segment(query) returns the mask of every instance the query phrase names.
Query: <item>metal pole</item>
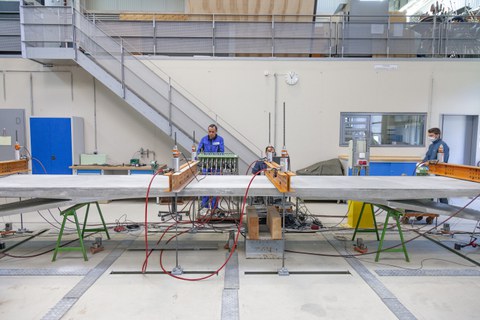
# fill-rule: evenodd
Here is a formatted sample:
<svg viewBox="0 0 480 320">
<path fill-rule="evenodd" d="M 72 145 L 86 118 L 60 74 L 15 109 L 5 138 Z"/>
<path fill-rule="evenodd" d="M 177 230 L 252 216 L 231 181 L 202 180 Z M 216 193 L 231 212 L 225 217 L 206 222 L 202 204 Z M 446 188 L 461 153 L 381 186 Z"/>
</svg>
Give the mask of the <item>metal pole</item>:
<svg viewBox="0 0 480 320">
<path fill-rule="evenodd" d="M 18 233 L 26 233 L 28 231 L 25 227 L 24 229 L 23 220 L 23 213 L 20 214 L 21 224 L 20 229 L 17 230 Z M 20 196 L 19 201 L 22 201 Z M 18 139 L 17 140 L 18 142 Z"/>
<path fill-rule="evenodd" d="M 435 48 L 435 37 L 436 21 L 436 17 L 434 14 L 433 18 L 433 22 L 432 35 L 432 39 L 431 48 L 432 46 L 431 53 L 432 57 L 434 56 Z"/>
<path fill-rule="evenodd" d="M 268 117 L 269 127 L 268 140 L 268 144 L 270 147 L 271 143 L 271 114 L 269 111 Z"/>
<path fill-rule="evenodd" d="M 278 270 L 278 275 L 281 276 L 286 276 L 290 275 L 288 270 L 285 266 L 285 252 L 286 248 L 285 229 L 285 222 L 286 202 L 286 197 L 285 193 L 282 193 L 282 205 L 283 211 L 282 215 L 283 219 L 282 224 L 282 240 L 283 244 L 282 257 L 282 265 L 281 269 Z"/>
<path fill-rule="evenodd" d="M 329 33 L 328 37 L 329 47 L 329 57 L 332 57 L 332 32 L 333 28 L 332 21 L 332 17 L 329 17 Z"/>
<path fill-rule="evenodd" d="M 212 14 L 212 55 L 214 58 L 215 54 L 215 14 Z"/>
<path fill-rule="evenodd" d="M 285 101 L 283 104 L 283 146 L 286 146 L 286 112 Z"/>
<path fill-rule="evenodd" d="M 30 73 L 30 96 L 31 112 L 31 116 L 34 116 L 34 101 L 33 94 L 34 96 L 33 81 L 33 75 L 34 74 Z"/>
<path fill-rule="evenodd" d="M 171 77 L 169 77 L 168 82 L 168 93 L 169 111 L 169 116 L 168 118 L 170 130 L 170 135 L 171 137 L 173 132 L 172 119 L 172 96 L 171 87 L 172 89 L 171 81 Z"/>
<path fill-rule="evenodd" d="M 274 93 L 274 114 L 273 119 L 274 117 L 273 134 L 273 138 L 274 148 L 277 149 L 277 125 L 278 121 L 277 120 L 277 96 L 278 86 L 277 84 L 278 82 L 276 73 L 274 73 L 274 77 L 275 81 L 274 84 L 274 88 L 275 92 Z"/>
<path fill-rule="evenodd" d="M 73 6 L 72 7 L 72 36 L 73 44 L 72 44 L 74 51 L 74 56 L 75 62 L 78 58 L 78 49 L 76 37 L 76 17 L 76 12 Z"/>
<path fill-rule="evenodd" d="M 272 51 L 272 57 L 276 56 L 275 55 L 275 17 L 276 16 L 272 15 L 272 47 L 271 45 Z"/>
<path fill-rule="evenodd" d="M 93 76 L 93 95 L 94 121 L 94 143 L 95 147 L 94 151 L 97 152 L 98 150 L 98 137 L 97 118 L 97 110 L 96 91 L 96 80 Z"/>
<path fill-rule="evenodd" d="M 386 55 L 388 59 L 390 52 L 390 36 L 391 23 L 389 18 L 387 24 L 386 42 Z"/>
<path fill-rule="evenodd" d="M 123 39 L 122 39 L 120 44 L 121 48 L 121 74 L 122 92 L 122 98 L 125 99 L 125 76 L 124 59 L 124 52 Z"/>
<path fill-rule="evenodd" d="M 444 46 L 445 54 L 444 56 L 445 58 L 448 57 L 448 47 L 449 43 L 448 34 L 450 32 L 448 32 L 450 25 L 451 24 L 447 21 L 446 25 L 445 38 L 445 43 L 444 41 L 445 45 Z M 453 54 L 455 54 L 454 52 Z"/>
<path fill-rule="evenodd" d="M 177 198 L 178 194 L 176 192 L 175 195 L 172 199 L 172 213 L 175 218 L 175 234 L 176 242 L 175 240 L 176 261 L 176 266 L 172 269 L 171 274 L 174 275 L 181 275 L 183 274 L 183 270 L 179 264 L 178 249 L 179 249 L 178 236 L 178 220 L 179 218 L 177 210 Z"/>
<path fill-rule="evenodd" d="M 154 13 L 153 18 L 153 27 L 152 25 L 153 29 L 153 54 L 156 55 L 156 16 Z"/>
</svg>

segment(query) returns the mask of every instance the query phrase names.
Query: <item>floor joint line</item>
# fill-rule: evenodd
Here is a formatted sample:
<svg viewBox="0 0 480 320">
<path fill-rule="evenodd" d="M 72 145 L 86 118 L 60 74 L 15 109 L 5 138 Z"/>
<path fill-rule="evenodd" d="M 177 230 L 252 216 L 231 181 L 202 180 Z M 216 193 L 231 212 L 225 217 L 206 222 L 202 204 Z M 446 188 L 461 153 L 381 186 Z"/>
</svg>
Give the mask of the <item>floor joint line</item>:
<svg viewBox="0 0 480 320">
<path fill-rule="evenodd" d="M 336 251 L 345 256 L 345 259 L 350 265 L 371 288 L 394 315 L 400 320 L 415 320 L 417 319 L 398 299 L 390 290 L 384 286 L 382 282 L 363 265 L 360 260 L 359 260 L 354 257 L 347 257 L 351 254 L 344 249 L 342 244 L 332 236 L 322 233 L 326 240 L 334 247 Z"/>
<path fill-rule="evenodd" d="M 101 262 L 87 273 L 83 279 L 79 282 L 54 306 L 42 317 L 42 320 L 58 320 L 62 318 L 78 300 L 104 273 L 126 250 L 135 240 L 135 238 L 124 240 L 118 244 L 116 248 L 111 251 Z"/>
<path fill-rule="evenodd" d="M 221 320 L 239 320 L 239 302 L 238 298 L 239 280 L 239 268 L 238 255 L 236 251 L 232 255 L 225 268 L 224 289 L 222 293 L 222 301 L 221 316 Z M 230 253 L 227 253 L 227 258 Z"/>
</svg>

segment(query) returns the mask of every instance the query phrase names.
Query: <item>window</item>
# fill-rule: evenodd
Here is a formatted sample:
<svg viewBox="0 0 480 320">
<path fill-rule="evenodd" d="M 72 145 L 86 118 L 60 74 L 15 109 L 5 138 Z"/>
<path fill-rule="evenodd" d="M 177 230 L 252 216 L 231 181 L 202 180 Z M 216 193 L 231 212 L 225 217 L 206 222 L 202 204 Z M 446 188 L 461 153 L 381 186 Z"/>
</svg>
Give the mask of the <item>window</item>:
<svg viewBox="0 0 480 320">
<path fill-rule="evenodd" d="M 348 146 L 348 142 L 354 138 L 360 138 L 369 137 L 370 146 L 391 146 L 424 147 L 426 113 L 341 113 L 340 136 L 340 146 Z"/>
</svg>

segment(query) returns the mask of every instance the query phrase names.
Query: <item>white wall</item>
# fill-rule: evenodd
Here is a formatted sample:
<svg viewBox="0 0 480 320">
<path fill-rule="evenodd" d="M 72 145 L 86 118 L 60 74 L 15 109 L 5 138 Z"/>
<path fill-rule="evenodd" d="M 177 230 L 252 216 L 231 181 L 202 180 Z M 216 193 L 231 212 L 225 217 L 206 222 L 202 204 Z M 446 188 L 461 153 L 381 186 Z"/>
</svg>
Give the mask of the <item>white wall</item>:
<svg viewBox="0 0 480 320">
<path fill-rule="evenodd" d="M 78 116 L 84 118 L 85 132 L 85 149 L 87 153 L 95 152 L 95 108 L 96 110 L 97 136 L 97 153 L 106 153 L 110 164 L 117 164 L 128 163 L 133 154 L 142 147 L 154 151 L 160 163 L 170 163 L 170 151 L 172 146 L 169 138 L 153 125 L 97 81 L 94 90 L 94 78 L 79 67 L 68 67 L 46 68 L 36 63 L 21 59 L 0 59 L 0 108 L 19 108 L 26 109 L 27 137 L 29 137 L 29 123 L 28 118 L 33 115 L 55 117 Z M 149 159 L 145 157 L 143 161 L 148 164 L 154 158 L 151 154 Z"/>
<path fill-rule="evenodd" d="M 377 61 L 373 60 L 335 61 L 325 59 L 300 61 L 296 60 L 206 59 L 157 59 L 153 62 L 186 88 L 227 121 L 238 128 L 261 148 L 268 144 L 268 111 L 279 116 L 276 122 L 277 131 L 276 146 L 278 151 L 282 144 L 282 103 L 286 101 L 287 111 L 286 141 L 294 169 L 298 169 L 319 161 L 334 158 L 341 154 L 346 154 L 346 148 L 339 147 L 340 112 L 428 112 L 428 127 L 439 126 L 440 114 L 480 114 L 480 63 L 472 61 L 426 61 L 422 60 L 402 61 Z M 371 149 L 372 155 L 402 155 L 423 157 L 426 148 L 377 148 Z M 285 83 L 283 76 L 287 71 L 295 71 L 301 76 L 297 85 L 291 87 Z M 277 103 L 275 108 L 275 78 L 272 74 L 278 74 Z M 271 75 L 265 77 L 265 70 Z"/>
<path fill-rule="evenodd" d="M 278 116 L 275 122 L 277 132 L 276 139 L 277 150 L 282 146 L 282 105 L 285 100 L 287 108 L 286 144 L 295 170 L 319 161 L 330 159 L 346 153 L 346 148 L 339 147 L 339 130 L 340 112 L 428 112 L 428 127 L 439 126 L 440 114 L 480 114 L 480 62 L 451 60 L 445 62 L 421 60 L 403 61 L 386 61 L 364 60 L 353 61 L 273 59 L 256 60 L 252 59 L 170 58 L 151 58 L 154 63 L 221 117 L 234 126 L 261 149 L 268 144 L 268 111 Z M 0 59 L 0 108 L 25 108 L 27 115 L 44 116 L 81 116 L 85 119 L 86 151 L 93 152 L 95 147 L 93 81 L 91 76 L 77 67 L 45 68 L 38 64 L 20 59 Z M 128 162 L 134 152 L 141 147 L 153 149 L 162 163 L 170 163 L 171 140 L 104 87 L 96 82 L 96 93 L 98 153 L 108 153 L 110 162 L 117 163 Z M 402 155 L 423 157 L 426 148 L 372 148 L 372 155 Z M 295 71 L 301 76 L 297 85 L 291 87 L 285 83 L 283 74 L 289 71 Z M 33 83 L 33 110 L 29 92 Z M 2 70 L 5 77 L 5 96 L 3 88 Z M 277 104 L 275 108 L 275 91 L 277 92 Z M 274 73 L 278 81 L 276 91 Z"/>
</svg>

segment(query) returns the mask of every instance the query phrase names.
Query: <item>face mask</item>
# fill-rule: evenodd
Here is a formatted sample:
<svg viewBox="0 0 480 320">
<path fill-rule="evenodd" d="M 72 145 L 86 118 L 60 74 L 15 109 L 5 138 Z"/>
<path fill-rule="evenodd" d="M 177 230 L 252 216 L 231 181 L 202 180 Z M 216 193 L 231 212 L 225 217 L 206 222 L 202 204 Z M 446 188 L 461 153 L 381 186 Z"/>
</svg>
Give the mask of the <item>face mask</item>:
<svg viewBox="0 0 480 320">
<path fill-rule="evenodd" d="M 434 137 L 430 137 L 429 135 L 428 140 L 433 142 L 434 141 L 437 139 Z"/>
</svg>

